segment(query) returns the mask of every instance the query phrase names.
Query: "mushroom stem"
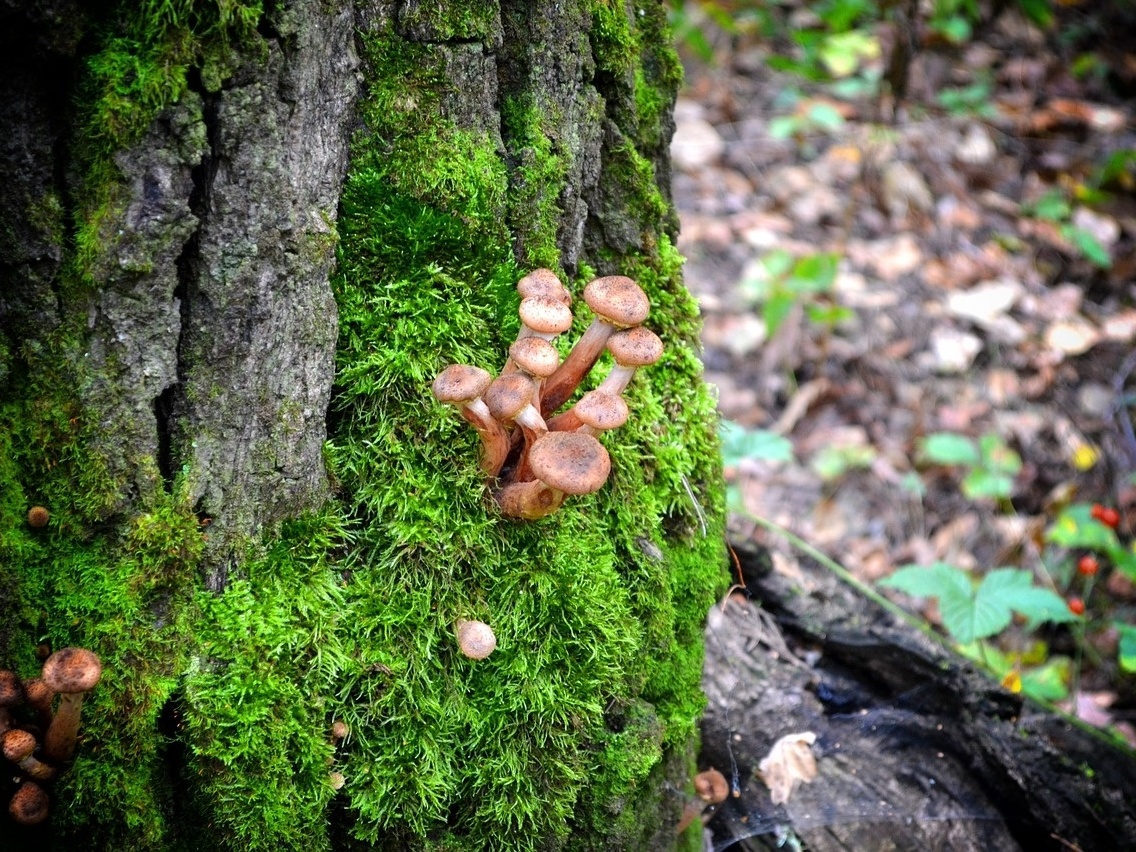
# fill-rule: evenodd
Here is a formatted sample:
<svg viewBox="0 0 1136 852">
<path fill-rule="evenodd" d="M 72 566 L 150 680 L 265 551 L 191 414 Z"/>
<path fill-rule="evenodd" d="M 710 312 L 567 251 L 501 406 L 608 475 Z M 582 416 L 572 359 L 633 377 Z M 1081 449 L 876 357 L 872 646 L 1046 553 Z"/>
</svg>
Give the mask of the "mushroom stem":
<svg viewBox="0 0 1136 852">
<path fill-rule="evenodd" d="M 509 452 L 509 439 L 503 428 L 492 416 L 482 400 L 479 398 L 459 408 L 461 414 L 477 431 L 482 441 L 481 468 L 488 477 L 495 477 L 501 469 Z"/>
<path fill-rule="evenodd" d="M 61 694 L 58 707 L 53 720 L 44 737 L 43 753 L 46 758 L 56 764 L 66 763 L 72 758 L 75 749 L 81 716 L 84 693 Z"/>
<path fill-rule="evenodd" d="M 557 410 L 571 396 L 602 354 L 609 338 L 617 328 L 597 316 L 576 343 L 570 353 L 551 376 L 545 380 L 541 393 L 540 402 L 541 413 L 546 417 Z"/>
<path fill-rule="evenodd" d="M 73 755 L 77 738 L 84 694 L 95 687 L 101 677 L 101 662 L 93 652 L 80 648 L 68 647 L 55 652 L 45 663 L 42 677 L 48 687 L 60 694 L 60 702 L 56 713 L 44 736 L 43 755 L 48 761 L 59 764 L 68 762 Z"/>
<path fill-rule="evenodd" d="M 504 516 L 532 520 L 538 519 L 554 513 L 563 502 L 564 493 L 555 490 L 539 480 L 511 483 L 494 492 L 494 496 Z"/>
<path fill-rule="evenodd" d="M 18 729 L 11 729 L 4 734 L 2 742 L 2 749 L 5 759 L 16 765 L 29 777 L 37 781 L 48 781 L 55 777 L 56 772 L 55 768 L 44 763 L 34 757 L 34 752 L 37 745 L 36 739 L 30 732 Z"/>
</svg>

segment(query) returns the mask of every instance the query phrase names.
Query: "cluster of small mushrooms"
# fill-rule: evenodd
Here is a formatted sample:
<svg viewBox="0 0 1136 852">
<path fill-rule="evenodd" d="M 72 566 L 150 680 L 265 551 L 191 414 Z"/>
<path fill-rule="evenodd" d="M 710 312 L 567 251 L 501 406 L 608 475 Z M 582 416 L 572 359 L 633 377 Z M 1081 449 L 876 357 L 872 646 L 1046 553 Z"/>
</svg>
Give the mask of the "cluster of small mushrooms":
<svg viewBox="0 0 1136 852">
<path fill-rule="evenodd" d="M 592 494 L 607 481 L 611 460 L 596 434 L 623 425 L 629 410 L 621 395 L 637 369 L 657 362 L 664 348 L 658 336 L 642 326 L 650 309 L 647 296 L 632 278 L 617 275 L 598 278 L 585 285 L 583 298 L 596 317 L 562 363 L 553 340 L 572 326 L 571 294 L 551 270 L 540 268 L 526 275 L 517 283 L 522 327 L 499 377 L 470 365 L 449 365 L 433 382 L 433 392 L 438 401 L 455 405 L 482 438 L 481 466 L 504 516 L 534 520 L 557 511 L 566 495 Z M 596 388 L 583 395 L 572 407 L 558 413 L 606 349 L 614 357 L 614 367 Z"/>
<path fill-rule="evenodd" d="M 14 822 L 23 825 L 35 825 L 47 819 L 49 808 L 48 786 L 70 762 L 75 749 L 84 694 L 98 683 L 102 672 L 101 661 L 92 651 L 69 646 L 50 655 L 45 662 L 40 677 L 23 680 L 11 670 L 0 670 L 0 738 L 4 759 L 18 770 L 17 779 L 19 784 L 9 803 L 9 813 Z M 59 695 L 58 707 L 53 711 L 52 706 L 55 695 Z"/>
</svg>

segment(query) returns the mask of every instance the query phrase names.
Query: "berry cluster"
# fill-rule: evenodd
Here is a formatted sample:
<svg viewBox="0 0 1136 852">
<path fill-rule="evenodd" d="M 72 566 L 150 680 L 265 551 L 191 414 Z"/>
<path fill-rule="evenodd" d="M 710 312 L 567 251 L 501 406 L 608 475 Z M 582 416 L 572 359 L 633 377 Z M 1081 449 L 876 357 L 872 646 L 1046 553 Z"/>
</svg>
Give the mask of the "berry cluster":
<svg viewBox="0 0 1136 852">
<path fill-rule="evenodd" d="M 536 520 L 557 510 L 566 495 L 590 494 L 603 486 L 610 471 L 610 458 L 595 434 L 623 425 L 629 414 L 621 395 L 637 369 L 657 362 L 664 348 L 658 336 L 642 326 L 650 307 L 644 291 L 629 277 L 610 276 L 594 279 L 585 287 L 583 298 L 596 317 L 562 363 L 552 341 L 572 325 L 571 294 L 550 269 L 537 269 L 519 280 L 521 331 L 499 376 L 494 379 L 487 371 L 468 365 L 450 365 L 433 381 L 433 394 L 439 401 L 456 405 L 483 440 L 481 466 L 504 516 Z M 557 414 L 606 349 L 616 363 L 596 389 L 583 395 L 571 408 Z"/>
<path fill-rule="evenodd" d="M 102 672 L 101 662 L 95 654 L 85 649 L 71 647 L 58 650 L 46 660 L 40 677 L 22 681 L 13 671 L 0 670 L 0 743 L 4 758 L 18 770 L 17 779 L 19 786 L 9 802 L 9 813 L 14 822 L 23 825 L 35 825 L 46 820 L 49 808 L 49 799 L 46 787 L 71 760 L 76 744 L 83 696 L 98 683 Z M 53 698 L 59 694 L 58 708 L 52 712 Z"/>
</svg>

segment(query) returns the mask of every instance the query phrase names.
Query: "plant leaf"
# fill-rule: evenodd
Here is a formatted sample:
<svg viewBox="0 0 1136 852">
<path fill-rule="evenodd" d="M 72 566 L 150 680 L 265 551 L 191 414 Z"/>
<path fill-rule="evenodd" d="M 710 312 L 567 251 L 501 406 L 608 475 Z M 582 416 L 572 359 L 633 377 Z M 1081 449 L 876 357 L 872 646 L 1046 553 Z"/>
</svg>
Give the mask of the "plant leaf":
<svg viewBox="0 0 1136 852">
<path fill-rule="evenodd" d="M 944 465 L 977 465 L 981 459 L 979 449 L 972 439 L 956 433 L 943 432 L 930 434 L 921 440 L 919 449 L 921 459 L 926 462 Z"/>
</svg>

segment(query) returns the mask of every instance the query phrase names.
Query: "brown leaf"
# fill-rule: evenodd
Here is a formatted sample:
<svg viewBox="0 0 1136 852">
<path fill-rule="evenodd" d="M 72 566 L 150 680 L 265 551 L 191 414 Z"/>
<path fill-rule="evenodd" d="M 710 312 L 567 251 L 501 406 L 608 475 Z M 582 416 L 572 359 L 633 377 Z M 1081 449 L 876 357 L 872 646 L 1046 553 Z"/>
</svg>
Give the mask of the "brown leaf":
<svg viewBox="0 0 1136 852">
<path fill-rule="evenodd" d="M 759 764 L 759 775 L 771 792 L 771 801 L 775 804 L 784 804 L 800 782 L 810 783 L 817 775 L 817 765 L 810 747 L 817 740 L 814 732 L 804 732 L 784 736 L 774 743 L 768 754 Z"/>
</svg>

